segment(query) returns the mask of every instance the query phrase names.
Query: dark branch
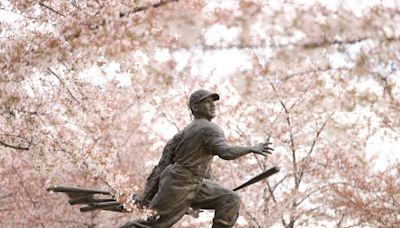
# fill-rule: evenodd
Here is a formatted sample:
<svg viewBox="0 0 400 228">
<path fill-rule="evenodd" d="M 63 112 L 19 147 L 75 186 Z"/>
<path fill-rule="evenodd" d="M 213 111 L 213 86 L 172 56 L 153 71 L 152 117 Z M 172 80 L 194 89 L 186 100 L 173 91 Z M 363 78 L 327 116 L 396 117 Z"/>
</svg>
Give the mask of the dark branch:
<svg viewBox="0 0 400 228">
<path fill-rule="evenodd" d="M 347 213 L 348 212 L 344 213 L 343 213 L 340 219 L 337 224 L 336 224 L 338 228 L 340 228 L 342 224 L 342 222 L 343 222 L 345 217 Z"/>
<path fill-rule="evenodd" d="M 326 66 L 328 67 L 318 67 L 314 69 L 311 69 L 303 71 L 296 72 L 288 74 L 287 73 L 285 78 L 283 78 L 284 81 L 297 76 L 309 74 L 314 74 L 319 72 L 336 71 L 349 71 L 353 69 L 345 67 L 332 68 L 331 66 Z"/>
<path fill-rule="evenodd" d="M 314 139 L 311 146 L 309 151 L 307 155 L 300 161 L 303 162 L 306 158 L 310 157 L 314 150 L 316 144 L 318 140 L 321 133 L 325 127 L 327 123 L 330 118 L 327 118 L 322 125 L 317 131 Z M 304 171 L 305 167 L 303 167 L 300 172 L 299 177 L 300 182 L 304 174 Z M 333 113 L 329 116 L 332 117 Z"/>
<path fill-rule="evenodd" d="M 53 71 L 49 68 L 47 68 L 48 71 L 56 77 L 67 90 L 70 96 L 79 104 L 81 103 L 75 98 L 75 97 L 70 90 L 66 85 L 64 81 Z"/>
<path fill-rule="evenodd" d="M 254 226 L 255 223 L 256 227 L 262 227 L 261 225 L 256 218 L 256 217 L 249 212 L 243 203 L 242 201 L 241 204 L 244 209 L 243 212 L 244 210 L 244 212 L 247 216 L 248 219 L 249 217 L 252 222 Z"/>
<path fill-rule="evenodd" d="M 305 49 L 311 49 L 324 47 L 332 45 L 348 45 L 357 43 L 365 41 L 371 38 L 367 37 L 360 37 L 362 38 L 357 38 L 346 40 L 335 40 L 337 39 L 331 40 L 324 40 L 322 41 L 312 42 L 301 44 L 297 44 L 294 46 L 299 46 Z"/>
<path fill-rule="evenodd" d="M 333 45 L 349 45 L 354 44 L 365 41 L 373 38 L 366 37 L 360 38 L 344 40 L 327 40 L 311 42 L 303 43 L 296 42 L 280 44 L 281 43 L 271 44 L 267 45 L 263 43 L 247 44 L 230 44 L 221 46 L 217 45 L 204 45 L 202 46 L 204 50 L 213 51 L 219 51 L 225 49 L 234 49 L 251 50 L 263 48 L 279 49 L 283 48 L 294 47 L 306 49 L 312 49 L 321 48 Z M 391 38 L 387 38 L 388 41 L 392 41 L 397 39 Z"/>
<path fill-rule="evenodd" d="M 34 202 L 32 197 L 24 184 L 22 177 L 21 177 L 16 168 L 12 165 L 12 169 L 13 169 L 16 175 L 17 176 L 20 183 L 29 199 L 34 208 L 36 208 L 36 206 L 35 202 Z"/>
<path fill-rule="evenodd" d="M 8 193 L 8 194 L 1 196 L 0 195 L 0 199 L 2 199 L 10 197 L 14 194 L 12 193 Z"/>
<path fill-rule="evenodd" d="M 279 49 L 296 47 L 297 48 L 310 49 L 323 48 L 328 46 L 337 45 L 350 45 L 369 40 L 374 40 L 380 42 L 392 42 L 399 41 L 400 37 L 384 37 L 380 38 L 366 37 L 359 38 L 340 40 L 326 40 L 304 43 L 298 42 L 279 44 L 281 43 L 271 44 L 267 45 L 263 43 L 246 44 L 242 44 L 236 45 L 238 44 L 218 45 L 202 45 L 197 48 L 201 48 L 206 51 L 215 51 L 235 49 L 244 50 L 249 50 L 270 48 L 271 49 Z M 164 47 L 167 48 L 169 47 Z"/>
<path fill-rule="evenodd" d="M 65 17 L 65 15 L 54 9 L 47 5 L 42 2 L 39 2 L 39 5 L 49 10 L 58 15 Z"/>
<path fill-rule="evenodd" d="M 290 119 L 290 112 L 283 101 L 279 95 L 277 90 L 276 88 L 267 75 L 268 71 L 267 69 L 262 66 L 261 62 L 256 54 L 254 50 L 252 50 L 253 54 L 254 57 L 263 75 L 268 81 L 273 90 L 274 94 L 279 101 L 286 114 L 286 119 L 289 129 L 290 139 L 290 143 L 292 154 L 293 173 L 296 190 L 299 186 L 300 182 L 297 175 L 297 167 L 296 154 L 296 150 L 293 132 Z"/>
<path fill-rule="evenodd" d="M 158 8 L 172 2 L 177 2 L 180 0 L 163 0 L 165 1 L 161 1 L 158 3 L 147 6 L 137 7 L 129 11 L 124 13 L 122 12 L 120 13 L 120 17 L 128 16 L 128 15 L 136 13 L 147 10 L 147 9 L 154 8 Z"/>
<path fill-rule="evenodd" d="M 31 141 L 30 141 L 28 146 L 25 147 L 21 146 L 12 145 L 4 142 L 0 140 L 0 145 L 11 148 L 19 150 L 29 150 L 32 143 L 32 138 Z"/>
<path fill-rule="evenodd" d="M 272 199 L 275 204 L 277 204 L 277 201 L 273 190 L 268 180 L 267 183 L 267 187 Z"/>
<path fill-rule="evenodd" d="M 113 192 L 116 192 L 116 190 L 111 186 L 109 182 L 108 182 L 103 178 L 99 175 L 101 174 L 97 175 L 94 179 L 98 179 L 100 180 L 105 184 L 111 189 L 112 189 Z M 83 162 L 83 165 L 87 168 L 89 168 L 89 165 L 85 162 Z"/>
</svg>

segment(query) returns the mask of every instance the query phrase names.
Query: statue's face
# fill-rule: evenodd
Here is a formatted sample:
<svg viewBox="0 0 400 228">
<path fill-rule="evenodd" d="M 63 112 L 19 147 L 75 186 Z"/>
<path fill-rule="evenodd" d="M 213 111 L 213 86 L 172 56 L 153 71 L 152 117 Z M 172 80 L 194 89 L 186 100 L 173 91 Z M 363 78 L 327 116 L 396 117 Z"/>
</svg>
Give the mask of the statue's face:
<svg viewBox="0 0 400 228">
<path fill-rule="evenodd" d="M 214 99 L 211 97 L 210 97 L 194 105 L 194 113 L 198 116 L 206 118 L 206 119 L 210 120 L 215 117 L 215 110 Z"/>
</svg>

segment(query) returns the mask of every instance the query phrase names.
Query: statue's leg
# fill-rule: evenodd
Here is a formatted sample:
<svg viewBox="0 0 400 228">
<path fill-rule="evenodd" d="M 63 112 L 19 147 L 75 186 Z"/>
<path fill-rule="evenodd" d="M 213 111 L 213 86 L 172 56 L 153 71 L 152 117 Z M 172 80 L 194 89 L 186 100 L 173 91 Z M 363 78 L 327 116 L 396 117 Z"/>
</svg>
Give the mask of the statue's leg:
<svg viewBox="0 0 400 228">
<path fill-rule="evenodd" d="M 156 211 L 156 217 L 145 221 L 130 221 L 122 227 L 143 228 L 169 228 L 179 220 L 187 212 L 191 202 L 195 196 L 196 186 L 192 176 L 184 170 L 177 170 L 177 168 L 169 167 L 168 169 L 161 178 L 159 188 L 157 193 L 152 200 L 149 207 L 152 208 Z"/>
<path fill-rule="evenodd" d="M 120 228 L 169 228 L 174 224 L 181 218 L 182 218 L 189 208 L 190 204 L 185 198 L 180 198 L 174 197 L 174 192 L 168 191 L 160 191 L 156 197 L 156 201 L 152 202 L 151 207 L 156 210 L 156 216 L 147 220 L 142 220 L 130 221 Z M 179 192 L 184 196 L 187 192 Z"/>
<path fill-rule="evenodd" d="M 151 224 L 145 224 L 149 222 L 147 221 L 143 221 L 140 220 L 136 221 L 130 221 L 119 227 L 122 228 L 152 228 Z"/>
<path fill-rule="evenodd" d="M 214 209 L 215 213 L 213 221 L 213 228 L 225 228 L 232 227 L 235 223 L 237 219 L 239 214 L 240 202 L 240 198 L 236 193 L 231 190 L 224 188 L 211 180 L 205 179 L 202 185 L 196 198 L 191 206 L 197 209 Z"/>
<path fill-rule="evenodd" d="M 184 215 L 188 208 L 188 206 L 187 206 L 183 208 L 185 209 L 178 210 L 176 207 L 172 210 L 167 211 L 163 211 L 164 215 L 156 218 L 152 218 L 147 220 L 140 220 L 130 221 L 125 224 L 119 228 L 169 228 L 171 227 Z"/>
</svg>

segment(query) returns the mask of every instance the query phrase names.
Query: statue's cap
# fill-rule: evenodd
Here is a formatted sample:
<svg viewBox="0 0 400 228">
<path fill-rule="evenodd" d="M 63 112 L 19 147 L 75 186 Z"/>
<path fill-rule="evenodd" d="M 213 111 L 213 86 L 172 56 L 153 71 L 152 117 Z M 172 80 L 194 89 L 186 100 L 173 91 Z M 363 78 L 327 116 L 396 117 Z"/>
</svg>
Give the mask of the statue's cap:
<svg viewBox="0 0 400 228">
<path fill-rule="evenodd" d="M 189 107 L 193 105 L 194 104 L 198 103 L 205 99 L 209 97 L 211 97 L 215 100 L 219 100 L 220 97 L 219 96 L 217 93 L 213 93 L 207 90 L 198 90 L 194 92 L 193 92 L 190 97 L 189 102 Z"/>
</svg>

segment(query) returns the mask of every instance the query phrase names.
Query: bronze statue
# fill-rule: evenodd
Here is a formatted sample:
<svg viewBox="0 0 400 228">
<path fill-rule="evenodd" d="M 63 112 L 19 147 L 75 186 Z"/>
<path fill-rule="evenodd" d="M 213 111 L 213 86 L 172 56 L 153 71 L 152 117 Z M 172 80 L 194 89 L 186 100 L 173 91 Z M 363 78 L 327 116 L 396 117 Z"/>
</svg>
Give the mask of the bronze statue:
<svg viewBox="0 0 400 228">
<path fill-rule="evenodd" d="M 163 228 L 170 227 L 180 219 L 190 208 L 197 209 L 211 209 L 215 210 L 212 228 L 219 228 L 232 227 L 238 218 L 240 199 L 236 193 L 217 184 L 209 178 L 209 169 L 212 157 L 216 155 L 227 160 L 235 159 L 249 153 L 256 153 L 264 156 L 272 150 L 267 142 L 258 146 L 244 147 L 236 147 L 228 145 L 223 130 L 211 121 L 215 116 L 215 108 L 214 101 L 219 100 L 219 95 L 206 90 L 198 90 L 191 95 L 189 101 L 189 107 L 193 115 L 194 119 L 185 129 L 174 136 L 168 143 L 163 152 L 162 158 L 149 177 L 144 192 L 136 197 L 136 201 L 157 211 L 157 217 L 144 221 L 130 221 L 121 227 L 140 227 Z"/>
<path fill-rule="evenodd" d="M 278 172 L 278 168 L 274 167 L 260 174 L 233 190 L 226 189 L 210 179 L 210 166 L 213 156 L 218 156 L 226 160 L 231 160 L 250 153 L 254 153 L 266 156 L 267 153 L 271 153 L 272 149 L 269 142 L 255 146 L 239 147 L 228 145 L 223 130 L 211 121 L 215 116 L 215 101 L 219 100 L 219 95 L 206 90 L 197 90 L 190 96 L 189 107 L 194 117 L 193 121 L 182 131 L 178 133 L 168 142 L 163 151 L 161 159 L 148 178 L 143 194 L 134 195 L 134 200 L 140 207 L 147 207 L 156 211 L 156 215 L 146 220 L 129 221 L 121 227 L 160 228 L 169 228 L 187 213 L 204 209 L 210 209 L 215 210 L 212 228 L 218 228 L 233 227 L 238 217 L 240 202 L 240 198 L 234 191 L 238 190 L 251 184 L 259 181 Z M 59 186 L 51 186 L 48 191 L 65 192 L 70 198 L 70 204 L 86 204 L 80 208 L 82 212 L 90 211 L 99 209 L 120 212 L 125 212 L 123 206 L 116 201 L 110 192 L 99 190 Z M 93 197 L 99 194 L 103 197 Z"/>
</svg>

